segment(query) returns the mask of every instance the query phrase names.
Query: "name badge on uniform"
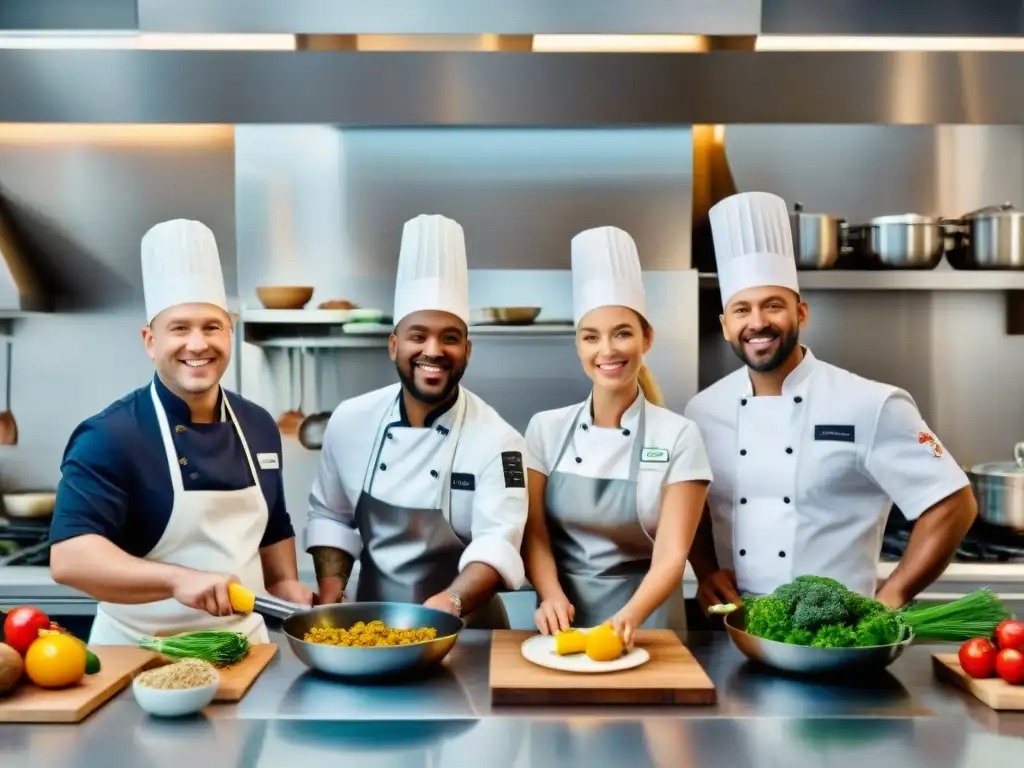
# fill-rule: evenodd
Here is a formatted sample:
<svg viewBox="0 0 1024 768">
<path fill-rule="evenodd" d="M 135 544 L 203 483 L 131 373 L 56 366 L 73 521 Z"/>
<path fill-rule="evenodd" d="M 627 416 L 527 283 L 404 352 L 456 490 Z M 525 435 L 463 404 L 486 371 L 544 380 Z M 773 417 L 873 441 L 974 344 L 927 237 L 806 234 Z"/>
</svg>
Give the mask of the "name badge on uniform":
<svg viewBox="0 0 1024 768">
<path fill-rule="evenodd" d="M 659 448 L 643 448 L 641 452 L 640 461 L 648 463 L 667 463 L 670 457 L 668 450 Z"/>
<path fill-rule="evenodd" d="M 256 458 L 261 469 L 265 470 L 280 469 L 279 455 L 275 453 L 258 453 Z"/>
<path fill-rule="evenodd" d="M 854 425 L 815 425 L 814 438 L 817 441 L 826 441 L 855 442 L 855 429 Z"/>
<path fill-rule="evenodd" d="M 451 478 L 451 489 L 457 490 L 475 491 L 475 475 L 467 473 L 452 473 Z"/>
</svg>

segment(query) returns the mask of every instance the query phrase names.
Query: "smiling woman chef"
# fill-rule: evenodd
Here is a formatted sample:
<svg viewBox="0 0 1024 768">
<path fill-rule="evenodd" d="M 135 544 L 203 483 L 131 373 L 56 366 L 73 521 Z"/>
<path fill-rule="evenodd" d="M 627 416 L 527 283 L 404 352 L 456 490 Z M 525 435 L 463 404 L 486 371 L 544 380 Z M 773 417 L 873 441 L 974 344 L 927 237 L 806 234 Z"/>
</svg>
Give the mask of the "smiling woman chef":
<svg viewBox="0 0 1024 768">
<path fill-rule="evenodd" d="M 157 370 L 153 380 L 77 426 L 66 448 L 51 529 L 51 568 L 54 580 L 81 590 L 100 601 L 89 641 L 95 644 L 134 644 L 143 636 L 224 627 L 245 633 L 254 643 L 267 641 L 266 627 L 259 615 L 233 616 L 226 586 L 235 579 L 252 589 L 309 606 L 313 592 L 298 581 L 293 530 L 285 505 L 280 466 L 281 439 L 273 418 L 264 409 L 219 387 L 230 357 L 232 329 L 214 233 L 198 221 L 176 220 L 158 224 L 143 237 L 141 251 L 147 323 L 141 335 Z"/>
<path fill-rule="evenodd" d="M 388 348 L 401 382 L 343 402 L 332 415 L 326 430 L 319 472 L 311 491 L 305 544 L 314 557 L 321 602 L 341 600 L 356 557 L 360 561 L 354 597 L 360 601 L 416 602 L 466 617 L 468 627 L 508 628 L 507 615 L 496 592 L 501 585 L 514 590 L 523 583 L 524 571 L 520 550 L 527 512 L 526 480 L 522 460 L 524 439 L 487 404 L 459 384 L 470 358 L 468 276 L 463 230 L 458 223 L 444 217 L 422 215 L 404 224 L 397 275 L 393 330 Z"/>
<path fill-rule="evenodd" d="M 540 631 L 547 634 L 573 626 L 588 628 L 609 620 L 627 644 L 636 627 L 686 629 L 682 581 L 688 551 L 698 525 L 712 475 L 699 430 L 693 422 L 664 408 L 657 388 L 642 358 L 653 344 L 653 330 L 646 320 L 645 297 L 638 254 L 633 239 L 621 229 L 606 227 L 584 231 L 572 240 L 572 267 L 577 353 L 594 387 L 586 402 L 536 414 L 527 427 L 531 503 L 524 552 L 529 578 L 541 601 L 534 618 Z"/>
<path fill-rule="evenodd" d="M 754 191 L 726 198 L 711 209 L 710 216 L 723 307 L 722 332 L 745 366 L 693 397 L 685 412 L 701 427 L 715 477 L 709 496 L 710 517 L 704 519 L 690 559 L 700 582 L 698 597 L 703 607 L 736 600 L 739 593 L 764 594 L 804 573 L 832 577 L 852 589 L 895 607 L 908 602 L 942 574 L 976 515 L 976 503 L 966 475 L 923 420 L 909 394 L 895 386 L 868 380 L 815 358 L 797 339 L 808 318 L 808 307 L 800 298 L 788 208 L 781 197 Z M 892 501 L 915 526 L 901 562 L 880 589 L 876 583 L 882 533 Z"/>
</svg>

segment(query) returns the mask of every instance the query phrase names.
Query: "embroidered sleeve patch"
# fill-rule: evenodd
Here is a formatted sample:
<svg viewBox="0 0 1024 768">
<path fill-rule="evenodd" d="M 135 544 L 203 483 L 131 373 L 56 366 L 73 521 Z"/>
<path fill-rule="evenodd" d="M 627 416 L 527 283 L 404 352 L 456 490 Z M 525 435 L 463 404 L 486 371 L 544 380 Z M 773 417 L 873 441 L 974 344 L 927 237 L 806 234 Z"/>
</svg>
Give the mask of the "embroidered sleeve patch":
<svg viewBox="0 0 1024 768">
<path fill-rule="evenodd" d="M 522 454 L 518 451 L 506 451 L 501 454 L 505 488 L 526 488 L 526 483 Z"/>
<path fill-rule="evenodd" d="M 943 454 L 943 448 L 933 434 L 926 432 L 919 432 L 918 437 L 918 443 L 927 447 L 935 457 L 941 457 Z"/>
</svg>

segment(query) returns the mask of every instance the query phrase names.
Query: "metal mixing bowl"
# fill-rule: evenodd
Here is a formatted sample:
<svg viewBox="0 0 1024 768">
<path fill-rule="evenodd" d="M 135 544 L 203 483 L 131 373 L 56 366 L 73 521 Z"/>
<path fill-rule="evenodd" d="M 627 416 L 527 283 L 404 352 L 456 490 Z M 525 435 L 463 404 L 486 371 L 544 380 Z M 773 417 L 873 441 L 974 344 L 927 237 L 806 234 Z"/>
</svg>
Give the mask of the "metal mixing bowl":
<svg viewBox="0 0 1024 768">
<path fill-rule="evenodd" d="M 422 672 L 440 663 L 453 648 L 464 625 L 461 619 L 449 613 L 415 604 L 376 602 L 325 605 L 308 609 L 294 610 L 294 606 L 260 596 L 256 602 L 257 611 L 282 618 L 282 629 L 292 650 L 301 661 L 312 669 L 329 675 L 350 678 L 375 678 Z M 303 640 L 305 633 L 313 627 L 347 629 L 358 622 L 368 622 L 380 620 L 389 628 L 406 629 L 432 627 L 437 630 L 436 638 L 426 642 L 395 646 L 338 646 L 313 643 Z"/>
<path fill-rule="evenodd" d="M 913 640 L 913 635 L 895 645 L 851 648 L 821 648 L 796 645 L 759 638 L 745 632 L 745 611 L 741 608 L 726 616 L 724 622 L 728 635 L 736 647 L 748 658 L 769 667 L 792 673 L 817 675 L 877 671 L 883 669 L 900 657 Z"/>
</svg>

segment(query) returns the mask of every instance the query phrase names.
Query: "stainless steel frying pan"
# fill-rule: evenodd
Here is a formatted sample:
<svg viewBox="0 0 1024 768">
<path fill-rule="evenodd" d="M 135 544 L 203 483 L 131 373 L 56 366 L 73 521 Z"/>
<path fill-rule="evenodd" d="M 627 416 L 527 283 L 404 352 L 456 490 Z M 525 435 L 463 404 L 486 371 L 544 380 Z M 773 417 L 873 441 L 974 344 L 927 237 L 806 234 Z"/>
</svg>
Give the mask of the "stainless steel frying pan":
<svg viewBox="0 0 1024 768">
<path fill-rule="evenodd" d="M 301 661 L 313 670 L 337 677 L 366 679 L 420 673 L 438 665 L 451 651 L 464 625 L 461 619 L 449 613 L 415 604 L 378 602 L 346 603 L 320 606 L 309 608 L 266 596 L 257 596 L 239 585 L 233 585 L 230 591 L 233 608 L 240 613 L 258 612 L 265 616 L 282 619 L 282 629 L 292 650 Z M 380 620 L 388 627 L 403 629 L 433 627 L 438 631 L 435 639 L 425 642 L 396 646 L 335 646 L 308 642 L 303 639 L 306 632 L 313 627 L 348 629 L 358 622 L 367 622 Z"/>
</svg>

